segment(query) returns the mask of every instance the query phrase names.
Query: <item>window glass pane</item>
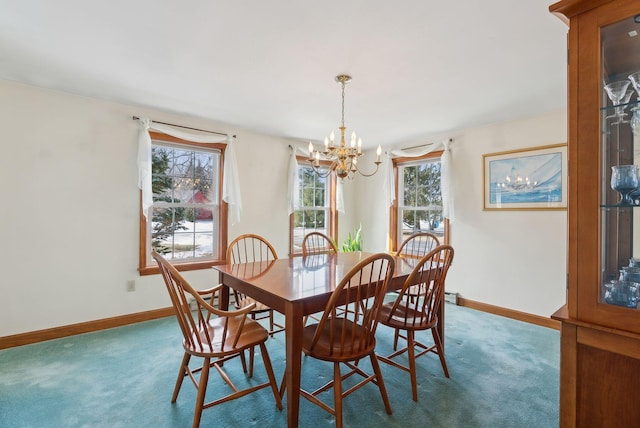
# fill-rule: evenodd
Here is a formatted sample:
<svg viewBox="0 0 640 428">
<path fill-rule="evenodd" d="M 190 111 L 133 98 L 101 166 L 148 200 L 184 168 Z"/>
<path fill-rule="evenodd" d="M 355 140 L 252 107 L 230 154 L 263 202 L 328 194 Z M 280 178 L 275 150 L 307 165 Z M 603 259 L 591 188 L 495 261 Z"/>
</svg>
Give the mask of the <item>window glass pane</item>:
<svg viewBox="0 0 640 428">
<path fill-rule="evenodd" d="M 171 149 L 159 147 L 152 147 L 152 183 L 153 201 L 159 201 L 172 202 L 173 179 L 169 174 L 170 169 Z"/>
<path fill-rule="evenodd" d="M 173 149 L 172 152 L 173 156 L 171 160 L 171 174 L 177 177 L 187 177 L 189 174 L 189 169 L 193 162 L 193 152 L 177 149 Z"/>
<path fill-rule="evenodd" d="M 300 206 L 303 207 L 307 207 L 314 206 L 315 197 L 314 199 L 315 190 L 311 187 L 307 187 L 302 189 L 302 200 Z"/>
<path fill-rule="evenodd" d="M 152 249 L 164 255 L 170 260 L 211 259 L 217 257 L 219 222 L 219 213 L 217 197 L 219 184 L 217 180 L 219 176 L 220 152 L 197 148 L 178 148 L 153 141 L 152 150 L 152 187 L 154 204 L 151 211 L 150 237 Z"/>
<path fill-rule="evenodd" d="M 292 236 L 293 246 L 292 250 L 294 254 L 301 252 L 301 244 L 305 235 L 313 231 L 318 231 L 329 235 L 329 225 L 326 223 L 329 218 L 329 193 L 328 184 L 331 180 L 327 177 L 323 178 L 319 176 L 314 172 L 312 167 L 304 165 L 299 165 L 300 210 L 294 211 L 293 216 L 293 225 Z"/>
<path fill-rule="evenodd" d="M 314 206 L 321 207 L 325 205 L 325 192 L 323 188 L 319 188 L 315 190 L 315 195 Z"/>
<path fill-rule="evenodd" d="M 444 224 L 442 216 L 441 178 L 441 165 L 438 159 L 427 159 L 417 164 L 407 165 L 399 165 L 399 172 L 402 184 L 399 189 L 399 200 L 403 201 L 403 205 L 398 207 L 398 218 L 403 220 L 399 226 L 399 243 L 414 233 L 424 231 L 433 233 L 440 238 L 444 238 Z"/>
<path fill-rule="evenodd" d="M 208 203 L 212 201 L 213 197 L 213 184 L 214 158 L 212 153 L 196 152 L 194 157 L 193 176 L 194 197 L 197 196 L 203 199 L 196 202 L 200 203 Z"/>
<path fill-rule="evenodd" d="M 416 182 L 416 167 L 403 167 L 403 176 L 404 194 L 402 199 L 405 206 L 416 206 L 416 194 L 415 190 Z"/>
<path fill-rule="evenodd" d="M 325 227 L 325 218 L 326 218 L 325 214 L 326 210 L 320 210 L 316 212 L 316 229 L 322 228 L 323 230 Z"/>
</svg>

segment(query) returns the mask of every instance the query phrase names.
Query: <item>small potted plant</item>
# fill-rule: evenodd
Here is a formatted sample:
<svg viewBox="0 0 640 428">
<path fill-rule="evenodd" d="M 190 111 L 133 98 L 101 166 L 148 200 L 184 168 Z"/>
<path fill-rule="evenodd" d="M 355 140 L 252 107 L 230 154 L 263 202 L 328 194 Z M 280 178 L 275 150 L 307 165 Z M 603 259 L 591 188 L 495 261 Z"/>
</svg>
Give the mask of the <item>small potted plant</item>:
<svg viewBox="0 0 640 428">
<path fill-rule="evenodd" d="M 354 230 L 354 234 L 353 238 L 350 232 L 349 232 L 342 246 L 342 252 L 351 252 L 362 251 L 362 238 L 361 231 L 362 227 L 360 223 L 359 227 Z"/>
</svg>

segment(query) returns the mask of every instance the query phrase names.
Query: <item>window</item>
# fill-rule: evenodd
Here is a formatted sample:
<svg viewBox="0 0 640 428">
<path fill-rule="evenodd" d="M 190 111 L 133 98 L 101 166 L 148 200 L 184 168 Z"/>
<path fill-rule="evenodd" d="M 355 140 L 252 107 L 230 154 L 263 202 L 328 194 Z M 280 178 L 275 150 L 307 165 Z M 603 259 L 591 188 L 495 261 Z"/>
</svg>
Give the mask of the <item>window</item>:
<svg viewBox="0 0 640 428">
<path fill-rule="evenodd" d="M 221 188 L 223 144 L 206 144 L 189 142 L 165 135 L 151 132 L 152 144 L 152 180 L 153 202 L 147 217 L 150 221 L 141 216 L 141 250 L 140 273 L 156 273 L 158 269 L 150 255 L 152 250 L 162 254 L 181 270 L 196 269 L 208 267 L 225 257 L 223 249 L 226 245 L 226 217 L 226 210 L 221 209 Z"/>
<path fill-rule="evenodd" d="M 302 254 L 301 244 L 305 235 L 314 231 L 321 232 L 335 240 L 337 225 L 337 213 L 335 204 L 336 184 L 335 174 L 331 174 L 325 178 L 318 176 L 310 165 L 301 164 L 306 160 L 298 159 L 300 163 L 298 167 L 299 177 L 299 205 L 300 209 L 293 212 L 290 221 L 290 255 Z M 326 172 L 327 170 L 321 167 L 321 171 Z"/>
<path fill-rule="evenodd" d="M 397 175 L 397 196 L 391 214 L 392 246 L 395 250 L 407 237 L 414 233 L 424 231 L 433 233 L 438 237 L 441 243 L 448 243 L 448 222 L 442 217 L 441 172 L 441 166 L 440 157 L 442 152 L 428 154 L 419 158 L 409 158 L 393 159 Z"/>
</svg>

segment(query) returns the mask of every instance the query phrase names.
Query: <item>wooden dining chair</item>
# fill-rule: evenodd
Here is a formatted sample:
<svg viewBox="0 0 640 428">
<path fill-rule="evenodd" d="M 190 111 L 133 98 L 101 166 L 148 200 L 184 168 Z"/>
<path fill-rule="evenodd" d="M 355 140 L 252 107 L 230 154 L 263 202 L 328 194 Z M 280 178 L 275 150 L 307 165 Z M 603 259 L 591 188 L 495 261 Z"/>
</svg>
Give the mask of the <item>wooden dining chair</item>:
<svg viewBox="0 0 640 428">
<path fill-rule="evenodd" d="M 383 304 L 380 313 L 380 323 L 395 329 L 397 339 L 400 331 L 404 331 L 406 335 L 401 337 L 406 338 L 406 346 L 400 350 L 396 350 L 397 343 L 394 343 L 394 352 L 387 356 L 377 356 L 380 360 L 410 373 L 412 389 L 412 399 L 417 402 L 416 358 L 428 353 L 434 353 L 438 355 L 445 375 L 448 379 L 449 375 L 440 335 L 437 328 L 438 320 L 437 314 L 444 297 L 445 283 L 446 276 L 453 260 L 454 250 L 450 245 L 440 245 L 424 256 L 413 269 L 412 273 L 408 276 L 395 301 Z M 428 346 L 415 339 L 415 332 L 431 329 L 433 340 L 433 345 Z M 405 366 L 392 359 L 407 352 L 409 366 Z M 418 294 L 414 294 L 417 287 Z"/>
<path fill-rule="evenodd" d="M 320 232 L 314 231 L 305 235 L 302 242 L 302 253 L 306 260 L 308 260 L 310 256 L 322 254 L 334 254 L 338 252 L 338 249 L 334 241 L 333 241 L 326 235 Z M 313 319 L 315 321 L 319 321 L 319 318 L 315 315 L 309 315 L 304 318 L 304 325 L 306 325 L 309 319 Z"/>
<path fill-rule="evenodd" d="M 303 331 L 302 347 L 304 354 L 310 357 L 333 363 L 333 380 L 311 392 L 301 389 L 300 395 L 335 416 L 337 428 L 342 428 L 342 399 L 367 383 L 372 382 L 378 386 L 387 414 L 392 413 L 385 386 L 375 352 L 375 332 L 378 322 L 380 309 L 395 266 L 393 257 L 387 254 L 374 254 L 361 261 L 349 271 L 336 287 L 332 294 L 318 323 L 306 326 Z M 354 386 L 343 392 L 342 381 L 354 374 L 360 374 L 364 379 Z M 319 399 L 318 394 L 333 388 L 334 409 Z M 368 355 L 374 374 L 367 374 L 357 363 Z M 341 374 L 340 364 L 347 365 L 348 373 Z M 349 313 L 342 310 L 344 305 L 349 305 Z M 283 380 L 282 395 L 286 387 Z"/>
<path fill-rule="evenodd" d="M 397 256 L 419 259 L 423 257 L 435 248 L 440 245 L 438 237 L 430 232 L 417 232 L 407 237 L 401 244 L 396 254 Z M 419 287 L 410 287 L 407 291 L 407 295 L 411 296 L 411 298 L 416 299 L 420 292 Z M 394 350 L 396 350 L 400 334 L 397 329 L 394 336 Z"/>
<path fill-rule="evenodd" d="M 243 234 L 234 239 L 229 245 L 227 250 L 226 257 L 227 263 L 232 264 L 258 262 L 268 262 L 278 258 L 276 251 L 270 242 L 261 236 L 254 234 Z M 234 289 L 233 291 L 235 308 L 240 308 L 254 304 L 254 308 L 250 313 L 251 318 L 255 320 L 268 319 L 269 325 L 269 334 L 272 338 L 275 333 L 284 331 L 284 325 L 277 323 L 274 318 L 274 313 L 273 309 Z M 250 361 L 249 366 L 249 375 L 252 375 L 253 371 L 254 353 L 252 348 L 249 354 Z"/>
<path fill-rule="evenodd" d="M 213 306 L 223 286 L 221 284 L 206 290 L 199 291 L 194 289 L 168 261 L 158 253 L 151 253 L 159 266 L 172 302 L 179 326 L 183 334 L 183 342 L 184 354 L 171 401 L 175 403 L 185 377 L 189 377 L 197 390 L 197 394 L 192 427 L 199 427 L 203 409 L 244 396 L 263 388 L 271 387 L 278 409 L 282 411 L 282 404 L 269 355 L 265 343 L 269 336 L 267 330 L 256 321 L 246 317 L 254 309 L 255 303 L 234 311 L 223 311 Z M 234 358 L 243 356 L 244 350 L 259 346 L 267 376 L 269 381 L 239 390 L 223 369 L 222 364 Z M 212 366 L 233 391 L 221 397 L 205 403 L 209 373 Z M 192 369 L 189 364 L 193 356 L 203 358 L 202 366 Z"/>
<path fill-rule="evenodd" d="M 435 248 L 440 244 L 438 237 L 432 233 L 426 232 L 417 232 L 406 238 L 401 244 L 396 254 L 403 257 L 421 258 Z"/>
<path fill-rule="evenodd" d="M 327 235 L 316 231 L 308 233 L 303 239 L 302 244 L 302 253 L 304 257 L 311 254 L 322 254 L 329 253 L 327 254 L 337 253 L 338 249 L 335 243 Z"/>
</svg>

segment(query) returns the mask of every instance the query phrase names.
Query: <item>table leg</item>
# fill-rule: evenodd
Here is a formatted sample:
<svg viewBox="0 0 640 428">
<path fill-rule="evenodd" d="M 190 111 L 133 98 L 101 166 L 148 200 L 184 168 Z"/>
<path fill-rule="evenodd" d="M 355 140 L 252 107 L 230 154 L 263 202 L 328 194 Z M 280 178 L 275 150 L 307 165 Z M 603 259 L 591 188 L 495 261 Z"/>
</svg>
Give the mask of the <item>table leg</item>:
<svg viewBox="0 0 640 428">
<path fill-rule="evenodd" d="M 300 400 L 301 360 L 302 346 L 303 318 L 301 307 L 292 303 L 288 303 L 285 308 L 286 357 L 285 372 L 287 408 L 287 426 L 290 428 L 298 428 Z"/>
<path fill-rule="evenodd" d="M 218 304 L 220 309 L 223 310 L 228 310 L 229 306 L 230 289 L 229 288 L 225 283 L 225 275 L 221 273 L 220 276 L 220 281 L 223 285 L 222 289 L 220 291 L 219 300 Z"/>
</svg>

